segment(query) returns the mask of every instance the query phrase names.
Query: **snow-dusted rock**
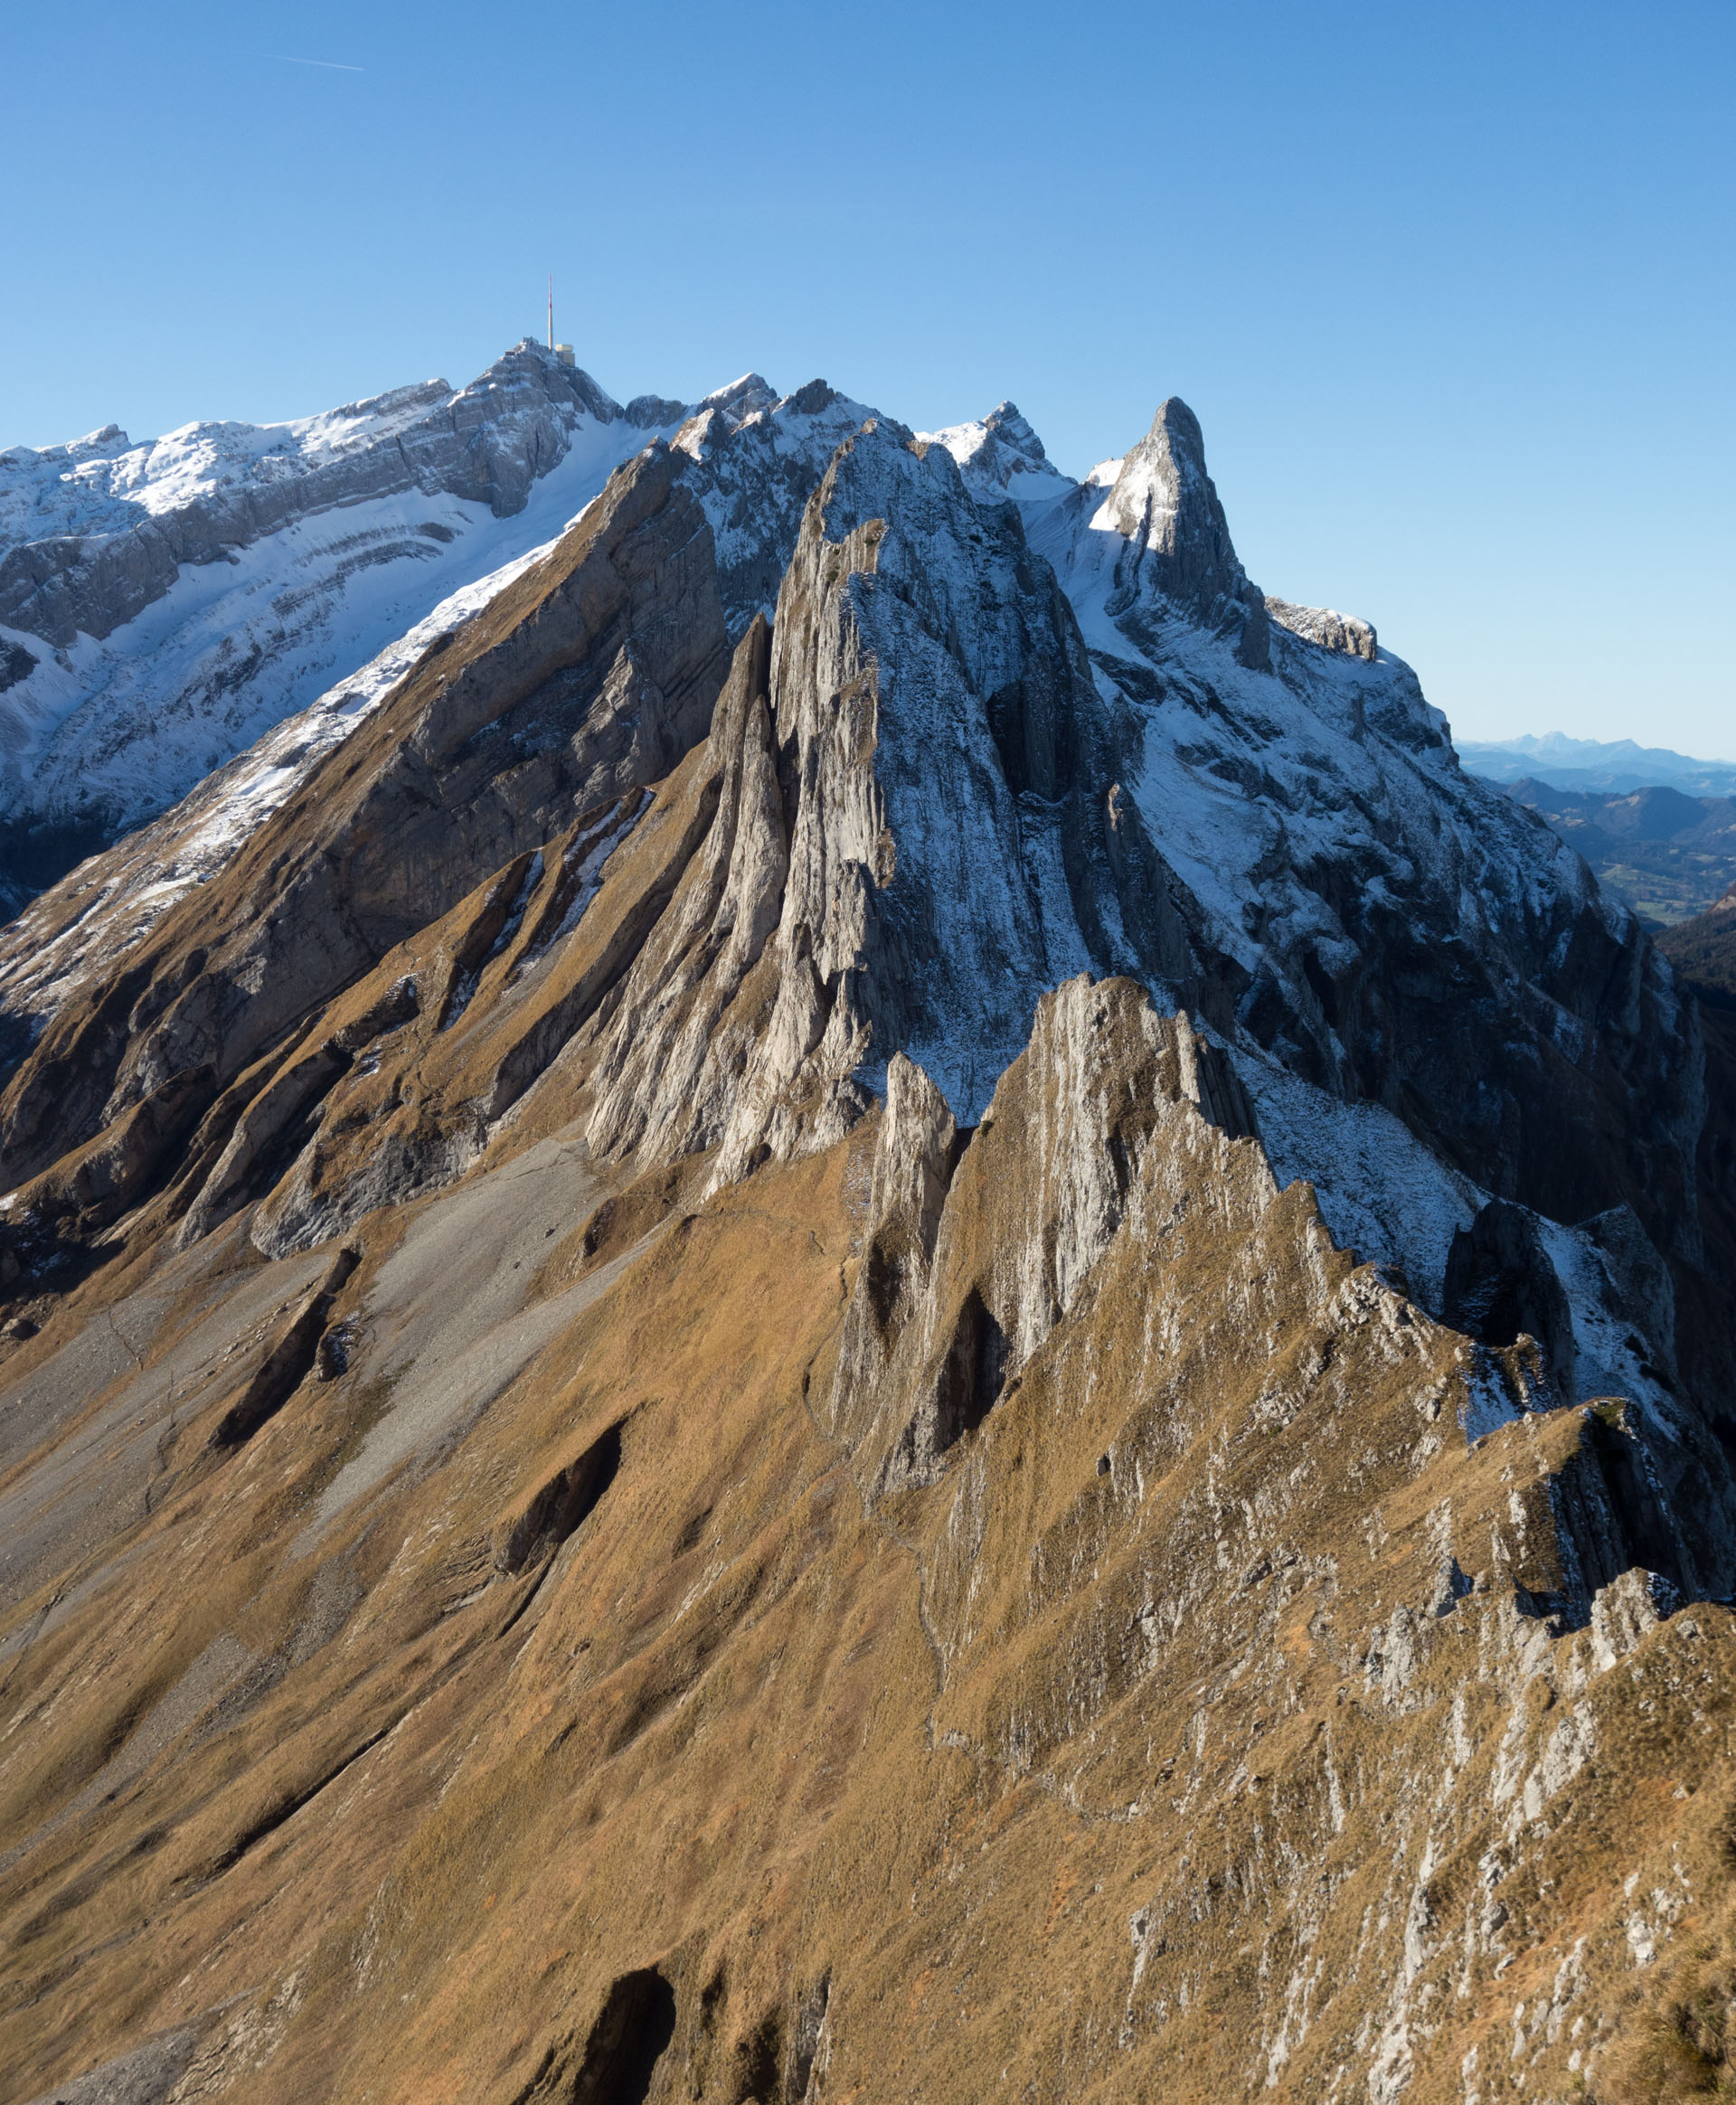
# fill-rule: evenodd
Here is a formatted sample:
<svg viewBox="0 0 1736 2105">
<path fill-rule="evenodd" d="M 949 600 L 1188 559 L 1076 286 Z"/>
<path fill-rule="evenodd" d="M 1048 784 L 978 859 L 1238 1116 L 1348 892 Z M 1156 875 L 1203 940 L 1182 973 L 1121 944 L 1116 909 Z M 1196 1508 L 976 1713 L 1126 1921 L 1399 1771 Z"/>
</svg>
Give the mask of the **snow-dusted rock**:
<svg viewBox="0 0 1736 2105">
<path fill-rule="evenodd" d="M 945 447 L 958 462 L 967 488 L 980 501 L 994 503 L 1011 496 L 1022 503 L 1040 502 L 1067 495 L 1073 484 L 1051 463 L 1039 436 L 1012 401 L 1003 401 L 985 418 L 919 436 Z"/>
<path fill-rule="evenodd" d="M 1306 608 L 1267 595 L 1264 602 L 1269 619 L 1316 644 L 1372 662 L 1378 656 L 1378 640 L 1373 626 L 1354 617 L 1343 615 L 1334 610 Z"/>
<path fill-rule="evenodd" d="M 69 447 L 0 454 L 0 905 L 11 909 L 94 845 L 151 819 L 284 720 L 309 706 L 354 714 L 381 690 L 373 667 L 417 627 L 470 609 L 561 532 L 624 460 L 688 418 L 687 406 L 644 396 L 623 410 L 588 377 L 525 341 L 462 390 L 434 381 L 284 425 L 199 424 L 139 446 L 114 427 Z"/>
<path fill-rule="evenodd" d="M 651 1163 L 706 1152 L 712 1185 L 834 1142 L 886 1091 L 894 1058 L 916 1062 L 961 1128 L 976 1122 L 1062 982 L 1125 975 L 1189 1024 L 1202 1100 L 1226 1131 L 1257 1130 L 1279 1180 L 1307 1178 L 1339 1242 L 1402 1271 L 1429 1308 L 1455 1315 L 1487 1354 L 1542 1354 L 1511 1371 L 1522 1402 L 1618 1391 L 1636 1400 L 1665 1498 L 1707 1481 L 1705 1570 L 1734 1562 L 1725 1465 L 1703 1401 L 1730 1378 L 1730 1325 L 1712 1277 L 1731 1237 L 1728 1200 L 1705 1183 L 1703 1054 L 1694 1020 L 1633 919 L 1539 821 L 1458 769 L 1442 718 L 1365 624 L 1264 599 L 1240 565 L 1191 411 L 1172 400 L 1129 455 L 1070 485 L 1011 406 L 927 440 L 816 383 L 780 399 L 755 374 L 718 393 L 612 486 L 581 570 L 550 597 L 552 556 L 482 593 L 458 629 L 442 628 L 335 749 L 324 731 L 281 757 L 270 747 L 203 792 L 204 912 L 186 906 L 188 814 L 90 897 L 73 882 L 32 913 L 32 939 L 0 961 L 17 1053 L 52 1016 L 0 1105 L 14 1176 L 42 1171 L 186 1066 L 210 1065 L 225 1089 L 248 1058 L 476 887 L 527 900 L 579 817 L 680 765 L 674 816 L 600 955 L 452 1091 L 451 1131 L 403 1137 L 402 1180 L 456 1174 L 539 1076 L 581 1087 L 591 1147 Z M 364 1199 L 309 1156 L 296 1191 L 261 1209 L 262 1232 L 315 1237 Z M 704 737 L 731 639 L 734 670 Z M 1517 1406 L 1492 1373 L 1495 1420 Z"/>
<path fill-rule="evenodd" d="M 677 436 L 675 444 L 696 462 L 689 479 L 712 528 L 722 599 L 732 637 L 743 635 L 757 611 L 770 618 L 799 533 L 806 507 L 837 448 L 873 413 L 817 379 L 782 399 L 758 375 L 750 374 L 708 401 Z"/>
<path fill-rule="evenodd" d="M 1039 996 L 1089 966 L 1155 971 L 1186 943 L 1165 921 L 1159 870 L 1114 792 L 1115 710 L 1099 695 L 1072 618 L 1047 565 L 1032 560 L 1015 512 L 980 512 L 947 450 L 873 419 L 842 444 L 811 500 L 779 593 L 766 674 L 768 715 L 722 709 L 712 736 L 746 741 L 727 776 L 712 875 L 670 910 L 683 918 L 669 939 L 684 958 L 700 937 L 684 918 L 711 900 L 706 971 L 735 986 L 755 958 L 739 958 L 737 889 L 723 869 L 743 842 L 778 835 L 778 854 L 754 850 L 755 930 L 772 912 L 763 1003 L 723 1030 L 715 1006 L 684 1025 L 682 1058 L 669 1057 L 659 945 L 650 946 L 613 1027 L 593 1146 L 719 1147 L 718 1175 L 740 1175 L 766 1151 L 781 1157 L 834 1138 L 865 1106 L 895 1049 L 920 1062 L 967 1121 L 1025 1043 Z"/>
</svg>

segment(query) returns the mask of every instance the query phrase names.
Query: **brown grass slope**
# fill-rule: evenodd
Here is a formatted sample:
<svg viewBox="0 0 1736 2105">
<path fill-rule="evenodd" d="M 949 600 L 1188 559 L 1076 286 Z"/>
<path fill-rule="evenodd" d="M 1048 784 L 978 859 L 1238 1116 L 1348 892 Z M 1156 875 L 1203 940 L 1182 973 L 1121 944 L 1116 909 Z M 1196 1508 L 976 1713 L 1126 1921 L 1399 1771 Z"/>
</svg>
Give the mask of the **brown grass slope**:
<svg viewBox="0 0 1736 2105">
<path fill-rule="evenodd" d="M 20 1430 L 0 1494 L 70 1521 L 7 1566 L 0 1713 L 5 2094 L 20 2099 L 156 2039 L 156 2097 L 358 2100 L 1188 2098 L 1687 2096 L 1720 2076 L 1729 1930 L 1736 1624 L 1722 1607 L 1659 1617 L 1610 1496 L 1625 1439 L 1618 1405 L 1520 1418 L 1468 1448 L 1458 1421 L 1471 1393 L 1519 1374 L 1432 1322 L 1326 1238 L 1306 1186 L 1278 1191 L 1257 1144 L 1231 1134 L 1185 1040 L 1125 983 L 1056 995 L 976 1137 L 937 1172 L 900 1290 L 939 1357 L 896 1362 L 850 1415 L 837 1351 L 926 1137 L 886 1132 L 920 1088 L 841 1146 L 691 1203 L 668 1172 L 629 1188 L 557 1131 L 365 1226 L 328 1311 L 331 1348 L 239 1447 L 212 1437 L 328 1268 L 329 1251 L 264 1261 L 231 1224 L 84 1288 L 8 1368 L 7 1406 L 57 1357 L 87 1355 L 81 1402 L 41 1446 Z M 1005 1340 L 998 1389 L 918 1470 L 888 1479 L 878 1461 L 977 1305 Z"/>
<path fill-rule="evenodd" d="M 630 466 L 547 561 L 410 677 L 231 868 L 55 1023 L 0 1101 L 14 1192 L 0 1228 L 12 1316 L 0 1355 L 0 2096 L 128 2100 L 827 2100 L 1693 2097 L 1731 2081 L 1736 1622 L 1672 1593 L 1684 1489 L 1658 1480 L 1620 1399 L 1545 1411 L 1538 1345 L 1478 1346 L 1331 1242 L 1306 1185 L 1278 1189 L 1229 1061 L 1129 981 L 1075 979 L 1050 996 L 974 1133 L 901 1056 L 859 1125 L 850 970 L 822 983 L 797 894 L 774 637 L 759 622 L 726 665 L 709 533 L 657 452 Z M 1697 1160 L 1709 1267 L 1680 1274 L 1683 1316 L 1720 1337 L 1736 1045 L 1711 1014 Z M 862 683 L 833 724 L 850 768 L 873 764 Z M 838 553 L 811 507 L 808 568 Z"/>
</svg>

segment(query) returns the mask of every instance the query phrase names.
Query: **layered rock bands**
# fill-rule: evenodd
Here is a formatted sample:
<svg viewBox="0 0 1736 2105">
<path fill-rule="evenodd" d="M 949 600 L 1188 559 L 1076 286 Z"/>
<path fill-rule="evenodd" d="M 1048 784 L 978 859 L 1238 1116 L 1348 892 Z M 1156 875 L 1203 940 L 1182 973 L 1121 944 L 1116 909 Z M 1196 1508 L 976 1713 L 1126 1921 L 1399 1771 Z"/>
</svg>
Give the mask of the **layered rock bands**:
<svg viewBox="0 0 1736 2105">
<path fill-rule="evenodd" d="M 1016 411 L 928 440 L 816 388 L 710 411 L 631 459 L 552 548 L 424 655 L 202 883 L 95 943 L 54 894 L 0 1110 L 0 1350 L 1 2055 L 18 2097 L 673 2100 L 1668 2097 L 1722 2081 L 1735 1928 L 1728 1864 L 1736 1666 L 1731 1052 L 1626 914 L 1539 825 L 1459 773 L 1441 722 L 1366 624 L 1267 598 L 1242 571 L 1185 405 L 1085 485 L 1057 477 Z"/>
</svg>

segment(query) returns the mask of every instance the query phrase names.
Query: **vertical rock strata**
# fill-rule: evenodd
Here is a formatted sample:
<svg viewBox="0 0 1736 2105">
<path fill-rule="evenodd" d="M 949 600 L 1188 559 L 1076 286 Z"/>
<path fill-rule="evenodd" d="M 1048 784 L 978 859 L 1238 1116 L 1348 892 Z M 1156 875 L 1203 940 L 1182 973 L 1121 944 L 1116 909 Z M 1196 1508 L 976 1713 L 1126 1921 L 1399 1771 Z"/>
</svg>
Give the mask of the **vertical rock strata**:
<svg viewBox="0 0 1736 2105">
<path fill-rule="evenodd" d="M 877 1144 L 863 1261 L 842 1332 L 831 1428 L 876 1458 L 869 1475 L 881 1487 L 935 1478 L 946 1450 L 1022 1381 L 1022 1369 L 1073 1307 L 1096 1263 L 1144 1195 L 1149 1157 L 1179 1128 L 1235 1139 L 1251 1132 L 1251 1111 L 1223 1055 L 1198 1040 L 1186 1015 L 1161 1019 L 1132 982 L 1078 978 L 1039 1005 L 1030 1044 L 1007 1071 L 963 1154 L 942 1100 L 926 1076 L 898 1055 Z M 1255 1178 L 1270 1176 L 1257 1145 L 1249 1144 Z"/>
<path fill-rule="evenodd" d="M 1014 410 L 928 441 L 816 385 L 781 401 L 751 375 L 627 465 L 552 551 L 420 661 L 202 888 L 61 1001 L 0 1098 L 0 2057 L 14 2095 L 274 2100 L 960 2100 L 1684 2099 L 1727 2082 L 1736 1640 L 1727 1051 L 1580 865 L 1458 774 L 1439 720 L 1366 625 L 1264 599 L 1238 563 L 1191 411 L 1172 401 L 1127 459 L 1071 486 Z"/>
<path fill-rule="evenodd" d="M 1114 793 L 1116 718 L 1098 695 L 1072 615 L 1009 510 L 985 517 L 968 496 L 950 455 L 874 421 L 842 446 L 809 502 L 767 641 L 744 641 L 735 672 L 761 699 L 720 710 L 712 740 L 727 774 L 722 816 L 671 938 L 691 959 L 699 915 L 712 917 L 704 946 L 718 984 L 711 1005 L 688 1016 L 682 1056 L 670 1064 L 644 1025 L 675 999 L 656 946 L 637 967 L 599 1070 L 606 1093 L 590 1128 L 593 1147 L 719 1147 L 717 1177 L 734 1178 L 762 1157 L 831 1142 L 861 1114 L 893 1047 L 921 1058 L 967 1117 L 1026 1039 L 1037 996 L 1069 973 L 1094 963 L 1161 969 L 1189 956 L 1156 860 Z M 718 997 L 732 998 L 764 947 L 760 1022 L 747 1007 L 714 1036 Z"/>
</svg>

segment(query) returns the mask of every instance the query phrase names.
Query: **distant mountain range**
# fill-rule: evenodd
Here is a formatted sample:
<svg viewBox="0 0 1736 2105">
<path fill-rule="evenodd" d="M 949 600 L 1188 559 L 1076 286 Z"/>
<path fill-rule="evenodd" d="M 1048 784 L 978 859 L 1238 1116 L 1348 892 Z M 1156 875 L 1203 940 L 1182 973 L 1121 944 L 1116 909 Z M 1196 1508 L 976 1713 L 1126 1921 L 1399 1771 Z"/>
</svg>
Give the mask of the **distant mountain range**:
<svg viewBox="0 0 1736 2105">
<path fill-rule="evenodd" d="M 1665 748 L 1643 748 L 1631 740 L 1603 741 L 1578 739 L 1553 732 L 1500 741 L 1455 741 L 1463 765 L 1482 776 L 1505 784 L 1524 778 L 1541 778 L 1558 788 L 1627 793 L 1652 786 L 1666 786 L 1697 796 L 1727 797 L 1736 793 L 1736 762 L 1695 759 Z"/>
<path fill-rule="evenodd" d="M 1679 924 L 1706 911 L 1736 885 L 1736 797 L 1688 794 L 1672 786 L 1655 784 L 1626 793 L 1561 788 L 1532 776 L 1505 783 L 1505 794 L 1537 813 L 1595 869 L 1602 884 L 1628 901 L 1654 929 Z"/>
</svg>

